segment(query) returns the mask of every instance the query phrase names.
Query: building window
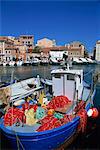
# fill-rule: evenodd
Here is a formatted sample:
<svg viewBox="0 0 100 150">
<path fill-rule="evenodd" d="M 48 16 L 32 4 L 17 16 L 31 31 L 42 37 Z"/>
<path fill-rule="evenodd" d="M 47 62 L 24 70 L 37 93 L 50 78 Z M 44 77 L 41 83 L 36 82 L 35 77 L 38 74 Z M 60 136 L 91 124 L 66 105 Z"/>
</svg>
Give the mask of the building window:
<svg viewBox="0 0 100 150">
<path fill-rule="evenodd" d="M 17 54 L 17 49 L 16 52 Z"/>
<path fill-rule="evenodd" d="M 72 56 L 72 53 L 71 54 Z"/>
<path fill-rule="evenodd" d="M 6 52 L 7 54 L 7 51 Z"/>
<path fill-rule="evenodd" d="M 0 52 L 1 54 L 1 49 Z"/>
<path fill-rule="evenodd" d="M 28 44 L 30 44 L 30 41 L 28 41 Z"/>
<path fill-rule="evenodd" d="M 10 54 L 10 51 L 9 52 Z"/>
</svg>

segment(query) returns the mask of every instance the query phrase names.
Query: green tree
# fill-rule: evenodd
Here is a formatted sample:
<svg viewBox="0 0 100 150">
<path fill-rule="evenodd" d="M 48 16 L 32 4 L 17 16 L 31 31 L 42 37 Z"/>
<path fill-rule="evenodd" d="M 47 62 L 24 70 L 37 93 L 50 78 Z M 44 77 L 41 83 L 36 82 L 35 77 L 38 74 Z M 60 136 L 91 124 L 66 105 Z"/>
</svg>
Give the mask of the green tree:
<svg viewBox="0 0 100 150">
<path fill-rule="evenodd" d="M 86 49 L 84 52 L 84 57 L 88 57 L 88 51 Z"/>
<path fill-rule="evenodd" d="M 41 53 L 41 47 L 37 46 L 35 46 L 33 50 L 33 53 Z"/>
</svg>

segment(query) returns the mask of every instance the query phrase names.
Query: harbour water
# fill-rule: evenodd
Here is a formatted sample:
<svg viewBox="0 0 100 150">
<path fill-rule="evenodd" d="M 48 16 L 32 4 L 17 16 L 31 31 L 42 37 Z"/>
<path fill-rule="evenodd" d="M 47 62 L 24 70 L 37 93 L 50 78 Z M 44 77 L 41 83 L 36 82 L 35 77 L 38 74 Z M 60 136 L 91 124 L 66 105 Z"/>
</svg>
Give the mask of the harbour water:
<svg viewBox="0 0 100 150">
<path fill-rule="evenodd" d="M 8 81 L 9 82 L 11 81 L 11 77 L 13 74 L 13 78 L 19 80 L 20 80 L 32 77 L 37 77 L 35 76 L 40 75 L 40 77 L 45 78 L 51 79 L 51 75 L 50 74 L 51 70 L 58 68 L 60 67 L 58 66 L 53 66 L 50 65 L 46 66 L 32 66 L 10 67 L 4 67 L 0 66 L 0 77 L 1 81 L 6 82 Z M 91 128 L 85 136 L 79 135 L 76 139 L 69 147 L 69 149 L 100 149 L 100 140 L 99 142 L 100 136 L 100 116 L 95 120 L 91 120 L 92 124 L 92 126 Z M 91 84 L 92 79 L 92 75 L 91 72 L 95 73 L 100 72 L 100 65 L 74 65 L 73 68 L 76 69 L 83 69 L 84 71 L 84 79 L 87 83 Z M 100 94 L 100 83 L 98 83 L 97 86 L 97 90 L 94 102 L 94 104 L 100 111 L 100 98 L 99 100 Z M 8 147 L 7 147 L 7 150 L 10 148 Z M 4 140 L 2 137 L 2 141 Z M 8 144 L 6 140 L 6 144 Z M 2 150 L 4 149 L 3 147 Z"/>
</svg>

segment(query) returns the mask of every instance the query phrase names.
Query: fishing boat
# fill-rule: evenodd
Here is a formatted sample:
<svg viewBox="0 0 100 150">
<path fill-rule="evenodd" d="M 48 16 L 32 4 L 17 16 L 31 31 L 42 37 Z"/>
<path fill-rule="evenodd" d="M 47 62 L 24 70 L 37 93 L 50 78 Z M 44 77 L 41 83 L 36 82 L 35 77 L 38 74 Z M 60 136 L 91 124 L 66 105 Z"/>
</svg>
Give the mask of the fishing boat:
<svg viewBox="0 0 100 150">
<path fill-rule="evenodd" d="M 73 137 L 76 132 L 84 132 L 87 124 L 87 112 L 91 107 L 94 96 L 95 90 L 93 92 L 90 87 L 87 83 L 83 82 L 83 70 L 74 70 L 67 68 L 59 69 L 51 71 L 52 78 L 52 82 L 50 82 L 52 86 L 52 99 L 49 100 L 47 96 L 46 95 L 44 96 L 40 94 L 39 99 L 37 100 L 41 106 L 36 104 L 31 105 L 31 109 L 30 107 L 30 103 L 28 103 L 26 110 L 25 108 L 26 104 L 24 104 L 24 110 L 27 118 L 28 112 L 35 114 L 31 116 L 30 124 L 27 124 L 29 120 L 27 120 L 25 124 L 24 119 L 24 117 L 20 122 L 15 120 L 15 122 L 11 121 L 9 125 L 9 116 L 6 112 L 6 115 L 1 120 L 1 126 L 0 124 L 1 129 L 5 136 L 11 143 L 14 149 L 37 150 L 49 150 L 54 149 L 58 147 L 64 143 L 65 141 L 68 142 L 68 140 L 72 137 Z M 20 113 L 23 113 L 22 110 L 23 107 L 20 102 L 19 108 L 10 108 L 9 112 L 11 117 L 12 115 L 13 117 L 14 112 L 18 113 L 19 110 L 19 112 L 18 116 L 20 116 Z M 49 83 L 45 80 L 44 84 L 45 83 Z M 32 107 L 34 107 L 34 113 L 32 108 Z M 6 117 L 8 117 L 8 120 L 6 120 Z M 44 99 L 46 99 L 44 104 Z M 15 114 L 15 118 L 17 118 L 16 116 Z M 34 99 L 33 102 L 34 104 Z"/>
</svg>

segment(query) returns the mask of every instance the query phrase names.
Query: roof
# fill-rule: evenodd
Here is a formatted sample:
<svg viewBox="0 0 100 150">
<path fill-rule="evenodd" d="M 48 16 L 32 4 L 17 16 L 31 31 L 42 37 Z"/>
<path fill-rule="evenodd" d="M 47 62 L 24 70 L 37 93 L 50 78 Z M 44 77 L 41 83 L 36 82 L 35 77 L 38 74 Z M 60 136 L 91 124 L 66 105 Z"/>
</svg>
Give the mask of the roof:
<svg viewBox="0 0 100 150">
<path fill-rule="evenodd" d="M 40 41 L 45 40 L 50 41 L 54 41 L 47 38 L 43 38 L 41 39 L 37 40 Z"/>
<path fill-rule="evenodd" d="M 64 46 L 55 46 L 53 47 L 48 47 L 40 49 L 44 52 L 55 51 L 61 51 L 66 50 L 67 52 L 68 48 Z"/>
<path fill-rule="evenodd" d="M 20 35 L 20 37 L 24 37 L 22 36 L 27 37 L 33 37 L 33 35 Z"/>
<path fill-rule="evenodd" d="M 14 41 L 13 40 L 8 38 L 9 37 L 4 36 L 0 36 L 0 41 L 5 41 L 6 42 L 13 43 Z"/>
<path fill-rule="evenodd" d="M 58 69 L 51 71 L 51 74 L 57 74 L 57 73 L 61 74 L 59 73 L 64 74 L 72 74 L 81 75 L 83 72 L 83 70 L 77 70 L 65 69 L 66 70 L 62 69 Z"/>
</svg>

